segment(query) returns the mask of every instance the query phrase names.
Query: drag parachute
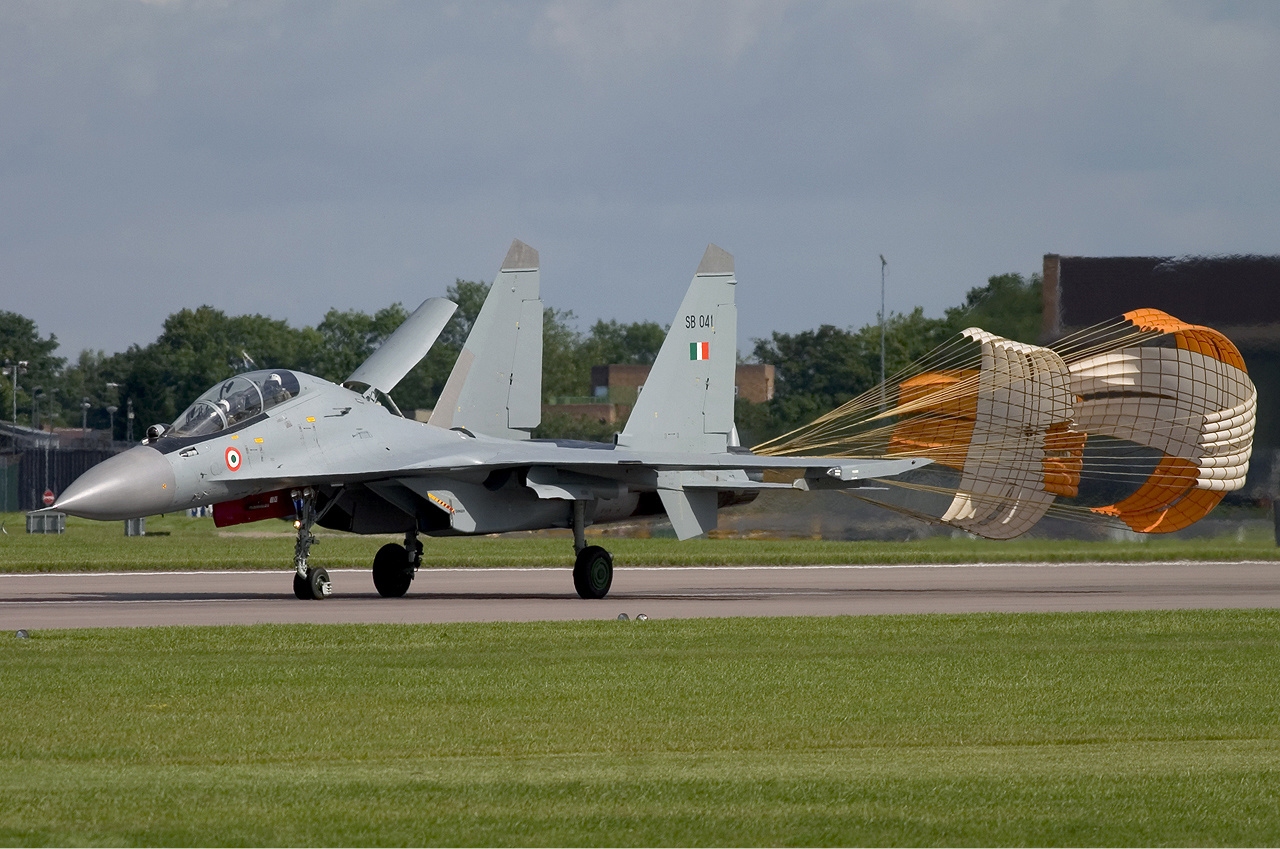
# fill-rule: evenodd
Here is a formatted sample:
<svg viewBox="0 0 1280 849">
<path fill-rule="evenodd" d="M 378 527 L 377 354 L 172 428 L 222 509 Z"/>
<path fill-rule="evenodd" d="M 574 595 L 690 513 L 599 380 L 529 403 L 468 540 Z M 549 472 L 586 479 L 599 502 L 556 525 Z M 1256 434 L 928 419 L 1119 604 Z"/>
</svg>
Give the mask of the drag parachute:
<svg viewBox="0 0 1280 849">
<path fill-rule="evenodd" d="M 933 465 L 903 479 L 888 481 L 892 495 L 868 498 L 888 507 L 989 538 L 1007 539 L 1026 532 L 1045 514 L 1106 517 L 1145 533 L 1181 530 L 1211 511 L 1226 492 L 1243 486 L 1253 438 L 1256 392 L 1236 347 L 1216 330 L 1184 323 L 1157 310 L 1138 310 L 1045 347 L 1016 342 L 971 327 L 891 380 L 805 426 L 754 448 L 759 453 L 776 455 L 824 453 L 833 456 L 911 456 L 929 459 Z"/>
</svg>

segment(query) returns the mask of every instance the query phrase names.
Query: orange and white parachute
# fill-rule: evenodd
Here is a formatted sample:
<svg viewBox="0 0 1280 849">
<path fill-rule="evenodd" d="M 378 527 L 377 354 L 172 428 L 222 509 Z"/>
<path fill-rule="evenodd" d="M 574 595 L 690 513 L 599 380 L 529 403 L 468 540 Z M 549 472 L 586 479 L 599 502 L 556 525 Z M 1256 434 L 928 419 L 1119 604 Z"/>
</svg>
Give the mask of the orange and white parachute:
<svg viewBox="0 0 1280 849">
<path fill-rule="evenodd" d="M 1071 427 L 1102 446 L 1104 437 L 1114 441 L 1110 457 L 1100 450 L 1099 461 L 1139 455 L 1124 448 L 1126 443 L 1150 449 L 1156 462 L 1144 479 L 1129 478 L 1132 491 L 1110 503 L 1090 506 L 1095 513 L 1117 517 L 1136 532 L 1166 532 L 1179 530 L 1202 518 L 1220 502 L 1225 492 L 1244 486 L 1255 425 L 1256 391 L 1237 348 L 1224 335 L 1210 328 L 1186 324 L 1158 310 L 1139 310 L 1124 314 L 1119 330 L 1132 327 L 1134 337 L 1122 347 L 1097 350 L 1096 336 L 1111 337 L 1117 328 L 1072 339 L 1071 390 L 1076 397 Z M 1084 473 L 1102 477 L 1102 469 L 1090 470 L 1087 463 Z"/>
<path fill-rule="evenodd" d="M 1156 310 L 1138 310 L 1045 347 L 1019 343 L 971 327 L 904 373 L 790 434 L 755 447 L 757 452 L 776 455 L 825 453 L 834 456 L 918 456 L 934 463 L 913 480 L 885 481 L 922 497 L 910 502 L 885 500 L 887 506 L 989 538 L 1012 538 L 1028 530 L 1051 509 L 1114 518 L 1143 533 L 1181 530 L 1206 515 L 1228 491 L 1243 486 L 1252 444 L 1257 395 L 1237 349 L 1225 336 L 1209 328 L 1187 324 Z"/>
</svg>

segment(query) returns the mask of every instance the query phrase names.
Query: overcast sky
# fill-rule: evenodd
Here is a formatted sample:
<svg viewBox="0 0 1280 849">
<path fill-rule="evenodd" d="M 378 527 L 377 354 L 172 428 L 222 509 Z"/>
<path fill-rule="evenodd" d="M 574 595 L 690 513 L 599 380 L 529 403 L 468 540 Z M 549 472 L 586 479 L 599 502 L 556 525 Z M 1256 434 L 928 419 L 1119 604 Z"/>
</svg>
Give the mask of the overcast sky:
<svg viewBox="0 0 1280 849">
<path fill-rule="evenodd" d="M 411 308 L 459 278 L 491 280 L 513 237 L 541 250 L 543 301 L 576 312 L 583 329 L 596 317 L 669 322 L 708 241 L 731 251 L 737 260 L 740 349 L 770 332 L 871 323 L 878 308 L 881 252 L 888 260 L 888 309 L 938 315 L 993 273 L 1040 271 L 1044 252 L 1086 255 L 1280 253 L 1280 3 L 919 3 L 649 2 L 395 3 L 7 0 L 0 13 L 0 307 L 33 318 L 70 358 L 86 347 L 112 352 L 154 340 L 167 314 L 203 304 L 314 325 L 331 306 L 372 311 L 399 300 Z"/>
</svg>

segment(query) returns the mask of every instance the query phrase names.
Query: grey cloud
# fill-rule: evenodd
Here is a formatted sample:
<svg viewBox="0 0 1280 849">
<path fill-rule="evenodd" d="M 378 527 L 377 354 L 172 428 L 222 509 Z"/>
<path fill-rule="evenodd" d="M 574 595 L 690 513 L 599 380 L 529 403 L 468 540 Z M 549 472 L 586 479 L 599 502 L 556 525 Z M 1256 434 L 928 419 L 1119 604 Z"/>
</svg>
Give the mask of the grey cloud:
<svg viewBox="0 0 1280 849">
<path fill-rule="evenodd" d="M 739 257 L 743 335 L 869 321 L 878 307 L 878 253 L 891 261 L 890 308 L 942 310 L 995 272 L 1036 270 L 1043 252 L 1118 253 L 1274 252 L 1278 220 L 1275 79 L 1280 78 L 1280 17 L 1270 4 L 772 3 L 223 3 L 178 1 L 163 4 L 40 2 L 0 5 L 0 267 L 5 308 L 26 313 L 73 351 L 148 342 L 169 311 L 202 303 L 311 323 L 330 306 L 372 308 L 440 293 L 456 277 L 489 277 L 512 236 L 541 248 L 547 301 L 582 316 L 667 320 L 707 241 L 719 242 Z"/>
</svg>

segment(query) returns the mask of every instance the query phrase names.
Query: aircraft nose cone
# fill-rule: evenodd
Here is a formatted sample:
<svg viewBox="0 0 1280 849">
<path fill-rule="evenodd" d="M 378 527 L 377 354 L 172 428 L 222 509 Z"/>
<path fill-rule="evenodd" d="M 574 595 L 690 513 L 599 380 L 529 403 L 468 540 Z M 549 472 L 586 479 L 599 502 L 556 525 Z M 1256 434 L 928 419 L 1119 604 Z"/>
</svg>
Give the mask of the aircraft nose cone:
<svg viewBox="0 0 1280 849">
<path fill-rule="evenodd" d="M 138 446 L 94 466 L 74 481 L 62 494 L 53 508 L 79 517 L 100 520 L 117 520 L 143 517 L 171 510 L 176 489 L 173 470 L 167 459 L 152 447 Z"/>
</svg>

